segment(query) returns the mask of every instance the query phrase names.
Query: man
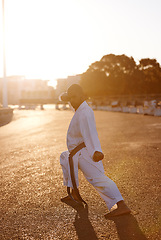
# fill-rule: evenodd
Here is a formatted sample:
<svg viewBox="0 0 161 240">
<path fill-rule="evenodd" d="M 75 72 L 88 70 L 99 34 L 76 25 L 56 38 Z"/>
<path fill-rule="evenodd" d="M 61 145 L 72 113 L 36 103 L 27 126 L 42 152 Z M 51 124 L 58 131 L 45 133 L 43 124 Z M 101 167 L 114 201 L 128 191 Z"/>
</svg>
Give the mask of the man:
<svg viewBox="0 0 161 240">
<path fill-rule="evenodd" d="M 90 182 L 103 199 L 105 202 L 109 210 L 117 203 L 117 208 L 104 216 L 106 217 L 112 217 L 130 213 L 130 210 L 125 203 L 115 183 L 104 174 L 104 170 L 103 165 L 101 160 L 104 158 L 101 147 L 96 128 L 95 120 L 93 110 L 90 108 L 85 100 L 85 95 L 81 87 L 77 84 L 73 84 L 68 88 L 67 93 L 62 94 L 60 98 L 63 101 L 68 101 L 76 111 L 70 123 L 67 134 L 67 143 L 68 151 L 63 152 L 60 156 L 60 163 L 62 167 L 63 173 L 64 185 L 72 188 L 72 196 L 75 200 L 79 200 L 79 197 L 76 191 L 78 187 L 78 167 L 83 173 L 88 182 Z M 71 178 L 71 171 L 69 163 L 70 155 L 76 147 L 78 149 L 72 157 L 74 168 L 73 166 L 74 171 L 76 186 L 76 190 L 73 186 L 73 182 Z M 79 146 L 84 142 L 84 147 L 79 149 Z"/>
</svg>

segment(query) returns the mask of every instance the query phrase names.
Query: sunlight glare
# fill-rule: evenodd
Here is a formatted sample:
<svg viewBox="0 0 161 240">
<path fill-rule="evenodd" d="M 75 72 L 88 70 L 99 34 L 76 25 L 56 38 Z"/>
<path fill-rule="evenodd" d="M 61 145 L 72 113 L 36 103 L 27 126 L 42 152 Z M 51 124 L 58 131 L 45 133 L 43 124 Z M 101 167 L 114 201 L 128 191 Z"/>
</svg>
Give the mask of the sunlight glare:
<svg viewBox="0 0 161 240">
<path fill-rule="evenodd" d="M 125 54 L 128 56 L 133 56 L 135 60 L 147 57 L 157 58 L 158 62 L 161 58 L 160 47 L 161 35 L 158 30 L 160 26 L 160 1 L 156 3 L 144 0 L 128 1 L 122 2 L 119 0 L 113 1 L 99 0 L 62 0 L 58 1 L 54 0 L 5 0 L 5 10 L 6 62 L 7 75 L 29 75 L 38 78 L 52 79 L 65 78 L 70 75 L 80 74 L 87 70 L 89 66 L 92 62 L 99 61 L 105 55 L 110 53 L 117 54 Z M 2 38 L 0 38 L 0 52 L 2 52 Z M 3 59 L 1 53 L 0 60 L 0 65 L 3 66 Z M 0 68 L 0 75 L 4 74 Z M 2 32 L 2 26 L 0 28 L 0 35 Z M 142 25 L 143 19 L 146 24 Z M 2 25 L 2 18 L 0 24 Z"/>
<path fill-rule="evenodd" d="M 67 76 L 81 73 L 88 68 L 88 63 L 82 64 L 85 57 L 85 55 L 89 48 L 88 39 L 83 39 L 89 32 L 87 23 L 87 19 L 82 17 L 80 6 L 75 3 L 74 1 L 70 0 L 70 3 L 73 4 L 74 9 L 69 9 L 69 2 L 65 1 L 58 1 L 46 0 L 48 1 L 30 0 L 7 0 L 6 4 L 6 57 L 7 71 L 8 75 L 12 74 L 27 75 L 31 77 L 37 77 L 54 79 L 67 77 Z"/>
</svg>

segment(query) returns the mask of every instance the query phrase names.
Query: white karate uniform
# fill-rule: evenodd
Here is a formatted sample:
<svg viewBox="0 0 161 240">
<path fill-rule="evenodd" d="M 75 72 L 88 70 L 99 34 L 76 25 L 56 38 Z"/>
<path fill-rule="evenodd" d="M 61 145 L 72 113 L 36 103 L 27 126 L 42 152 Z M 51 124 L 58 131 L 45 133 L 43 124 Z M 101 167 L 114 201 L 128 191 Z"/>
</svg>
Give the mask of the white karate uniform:
<svg viewBox="0 0 161 240">
<path fill-rule="evenodd" d="M 72 187 L 72 183 L 70 175 L 70 170 L 68 158 L 70 152 L 81 143 L 84 142 L 86 146 L 79 151 L 73 156 L 74 170 L 77 187 L 79 186 L 78 175 L 78 167 L 82 171 L 85 177 L 94 187 L 105 201 L 107 206 L 109 210 L 119 201 L 123 200 L 122 196 L 115 183 L 104 174 L 104 169 L 102 161 L 94 162 L 92 158 L 95 151 L 102 151 L 96 128 L 94 113 L 85 100 L 79 107 L 76 111 L 70 123 L 67 134 L 67 143 L 68 151 L 63 152 L 60 156 L 60 163 L 62 167 L 63 173 L 63 181 L 65 186 Z"/>
</svg>

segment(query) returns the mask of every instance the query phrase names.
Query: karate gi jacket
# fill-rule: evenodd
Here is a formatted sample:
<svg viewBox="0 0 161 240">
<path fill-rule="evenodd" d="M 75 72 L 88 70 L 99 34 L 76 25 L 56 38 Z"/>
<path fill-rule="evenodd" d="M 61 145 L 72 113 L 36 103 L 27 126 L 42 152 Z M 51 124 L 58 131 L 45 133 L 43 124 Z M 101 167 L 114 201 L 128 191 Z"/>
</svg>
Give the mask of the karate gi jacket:
<svg viewBox="0 0 161 240">
<path fill-rule="evenodd" d="M 87 103 L 85 100 L 79 107 L 76 111 L 70 123 L 67 134 L 67 143 L 68 151 L 70 152 L 77 146 L 81 143 L 84 142 L 86 146 L 87 147 L 79 151 L 81 152 L 81 153 L 86 160 L 87 161 L 91 164 L 95 166 L 102 172 L 104 172 L 102 161 L 96 162 L 93 161 L 93 155 L 95 151 L 99 151 L 102 152 L 102 151 L 96 128 L 94 113 L 92 109 Z M 75 165 L 78 160 L 74 155 L 73 159 L 75 163 Z"/>
</svg>

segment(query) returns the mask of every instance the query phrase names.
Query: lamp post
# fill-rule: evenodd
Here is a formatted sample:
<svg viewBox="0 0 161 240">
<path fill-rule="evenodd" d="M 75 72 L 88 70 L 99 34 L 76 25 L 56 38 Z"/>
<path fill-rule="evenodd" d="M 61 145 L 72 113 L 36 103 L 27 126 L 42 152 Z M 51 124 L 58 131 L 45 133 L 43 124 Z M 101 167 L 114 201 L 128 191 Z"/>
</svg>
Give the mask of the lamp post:
<svg viewBox="0 0 161 240">
<path fill-rule="evenodd" d="M 4 0 L 2 0 L 2 7 L 3 23 L 3 107 L 6 108 L 8 107 L 7 91 L 7 85 L 6 70 L 6 63 L 5 48 L 5 15 L 4 4 Z"/>
</svg>

